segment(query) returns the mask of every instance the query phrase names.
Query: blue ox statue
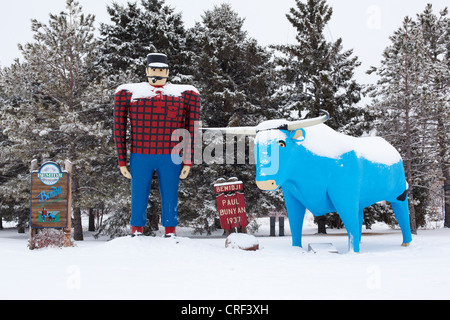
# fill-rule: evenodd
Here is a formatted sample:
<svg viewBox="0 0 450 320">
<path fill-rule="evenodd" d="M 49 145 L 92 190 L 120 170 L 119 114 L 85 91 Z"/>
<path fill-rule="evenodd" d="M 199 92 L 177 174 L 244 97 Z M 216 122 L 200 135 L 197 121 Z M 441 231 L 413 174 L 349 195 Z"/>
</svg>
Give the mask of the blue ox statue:
<svg viewBox="0 0 450 320">
<path fill-rule="evenodd" d="M 361 238 L 364 208 L 380 201 L 390 201 L 403 235 L 403 246 L 408 246 L 412 239 L 410 227 L 407 193 L 408 186 L 405 178 L 403 162 L 399 153 L 390 144 L 380 137 L 371 137 L 355 138 L 336 132 L 323 123 L 329 119 L 329 114 L 322 110 L 322 115 L 318 118 L 295 121 L 277 120 L 266 121 L 255 127 L 217 128 L 213 130 L 236 135 L 255 135 L 256 183 L 261 190 L 276 190 L 282 188 L 290 224 L 293 246 L 302 247 L 302 229 L 306 208 L 315 216 L 320 216 L 337 211 L 346 228 L 349 238 L 349 249 L 358 252 Z"/>
</svg>

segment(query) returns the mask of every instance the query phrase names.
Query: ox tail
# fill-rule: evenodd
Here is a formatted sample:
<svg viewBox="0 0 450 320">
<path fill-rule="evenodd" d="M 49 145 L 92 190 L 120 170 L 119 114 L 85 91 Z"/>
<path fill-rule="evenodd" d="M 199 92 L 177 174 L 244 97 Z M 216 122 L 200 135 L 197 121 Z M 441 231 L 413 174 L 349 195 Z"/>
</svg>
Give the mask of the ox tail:
<svg viewBox="0 0 450 320">
<path fill-rule="evenodd" d="M 406 190 L 399 196 L 397 198 L 398 201 L 402 201 L 402 202 L 406 200 L 408 193 L 409 189 Z"/>
</svg>

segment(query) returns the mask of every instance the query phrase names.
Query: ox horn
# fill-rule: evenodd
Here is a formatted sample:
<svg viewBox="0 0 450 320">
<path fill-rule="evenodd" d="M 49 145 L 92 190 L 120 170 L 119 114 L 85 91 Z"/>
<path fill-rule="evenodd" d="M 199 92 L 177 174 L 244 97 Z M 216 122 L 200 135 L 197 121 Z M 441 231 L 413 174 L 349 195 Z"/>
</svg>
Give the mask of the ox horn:
<svg viewBox="0 0 450 320">
<path fill-rule="evenodd" d="M 207 131 L 220 132 L 223 134 L 239 135 L 256 136 L 257 132 L 256 127 L 229 127 L 225 128 L 202 128 L 203 131 Z"/>
<path fill-rule="evenodd" d="M 311 119 L 307 119 L 296 121 L 290 122 L 288 125 L 288 130 L 290 131 L 297 130 L 297 129 L 309 127 L 321 124 L 325 122 L 330 119 L 330 116 L 328 112 L 324 110 L 320 110 L 321 114 L 319 117 Z"/>
<path fill-rule="evenodd" d="M 223 134 L 244 135 L 251 136 L 255 136 L 259 130 L 261 131 L 273 129 L 277 129 L 293 131 L 298 129 L 303 128 L 314 126 L 326 122 L 330 117 L 329 113 L 324 110 L 320 110 L 322 115 L 316 118 L 311 119 L 307 119 L 289 122 L 284 120 L 272 120 L 264 122 L 258 126 L 252 127 L 237 127 L 215 128 L 202 128 L 202 131 L 208 131 L 219 132 Z"/>
</svg>

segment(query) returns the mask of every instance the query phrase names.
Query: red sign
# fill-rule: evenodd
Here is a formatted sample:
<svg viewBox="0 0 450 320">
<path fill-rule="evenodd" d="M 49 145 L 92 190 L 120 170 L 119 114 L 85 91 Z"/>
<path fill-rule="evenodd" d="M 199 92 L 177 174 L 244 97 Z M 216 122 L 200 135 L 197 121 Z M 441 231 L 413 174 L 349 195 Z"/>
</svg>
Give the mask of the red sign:
<svg viewBox="0 0 450 320">
<path fill-rule="evenodd" d="M 243 183 L 239 181 L 239 182 L 222 183 L 214 185 L 215 193 L 219 193 L 218 194 L 226 192 L 230 192 L 243 191 Z"/>
<path fill-rule="evenodd" d="M 246 209 L 245 198 L 243 193 L 237 191 L 243 191 L 243 182 L 231 182 L 229 183 L 223 183 L 214 185 L 215 191 L 218 195 L 216 197 L 217 205 L 222 229 L 229 230 L 232 228 L 246 227 L 248 224 Z"/>
</svg>

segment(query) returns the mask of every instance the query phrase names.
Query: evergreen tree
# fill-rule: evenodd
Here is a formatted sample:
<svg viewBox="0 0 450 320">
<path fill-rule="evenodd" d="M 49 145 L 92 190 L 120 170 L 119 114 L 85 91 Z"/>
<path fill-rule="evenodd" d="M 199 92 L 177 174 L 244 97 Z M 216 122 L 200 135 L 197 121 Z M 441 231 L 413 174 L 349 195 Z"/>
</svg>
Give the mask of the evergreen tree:
<svg viewBox="0 0 450 320">
<path fill-rule="evenodd" d="M 130 82 L 141 82 L 146 81 L 145 74 L 146 58 L 149 53 L 156 52 L 164 53 L 170 58 L 171 76 L 172 82 L 189 80 L 190 68 L 190 55 L 185 49 L 185 43 L 186 33 L 181 13 L 175 13 L 175 9 L 165 4 L 164 0 L 141 0 L 140 4 L 128 2 L 125 6 L 114 2 L 107 8 L 112 24 L 101 23 L 100 32 L 103 45 L 101 57 L 101 63 L 107 76 L 116 77 L 116 87 L 122 84 L 125 78 Z"/>
<path fill-rule="evenodd" d="M 29 200 L 29 188 L 23 183 L 22 179 L 26 177 L 27 172 L 26 167 L 23 162 L 16 158 L 9 150 L 14 141 L 8 138 L 8 127 L 7 120 L 4 115 L 9 108 L 9 97 L 6 85 L 8 76 L 5 70 L 0 70 L 0 194 L 3 194 L 0 198 L 0 220 L 9 221 L 17 221 L 20 229 L 23 223 L 26 219 L 27 200 Z M 23 105 L 24 110 L 27 105 Z M 16 111 L 20 110 L 17 107 Z"/>
<path fill-rule="evenodd" d="M 377 130 L 400 151 L 404 159 L 406 176 L 410 189 L 409 196 L 411 227 L 413 232 L 426 223 L 426 215 L 431 213 L 431 199 L 436 196 L 430 191 L 448 170 L 448 134 L 445 130 L 445 124 L 449 121 L 448 104 L 448 48 L 444 38 L 448 32 L 448 28 L 439 27 L 437 17 L 432 16 L 430 4 L 422 15 L 418 15 L 418 22 L 406 16 L 402 25 L 391 37 L 392 44 L 384 51 L 381 67 L 377 69 L 373 68 L 370 72 L 376 71 L 380 78 L 376 86 L 370 87 L 371 96 L 375 98 L 371 107 L 378 119 L 376 123 Z M 441 13 L 441 19 L 445 20 L 446 10 Z"/>
<path fill-rule="evenodd" d="M 32 30 L 34 34 L 34 42 L 19 46 L 25 61 L 22 65 L 17 61 L 12 67 L 4 69 L 7 76 L 5 83 L 8 96 L 8 103 L 2 110 L 2 124 L 6 133 L 12 144 L 7 151 L 9 155 L 17 158 L 27 164 L 36 157 L 41 163 L 45 160 L 62 160 L 69 159 L 74 163 L 75 169 L 72 179 L 74 225 L 74 240 L 82 240 L 81 209 L 83 198 L 91 195 L 82 191 L 90 188 L 88 175 L 92 173 L 94 161 L 101 161 L 101 147 L 110 136 L 110 132 L 104 129 L 102 117 L 102 109 L 93 103 L 92 88 L 97 71 L 96 64 L 99 45 L 94 38 L 94 15 L 83 15 L 81 6 L 73 0 L 67 0 L 66 10 L 58 15 L 51 14 L 48 25 L 32 19 Z"/>
<path fill-rule="evenodd" d="M 273 81 L 273 69 L 270 52 L 262 47 L 243 30 L 244 19 L 239 17 L 228 4 L 223 4 L 205 12 L 200 23 L 196 24 L 188 33 L 187 45 L 194 54 L 194 83 L 199 89 L 202 97 L 201 116 L 204 128 L 217 127 L 255 125 L 264 120 L 274 119 L 279 116 L 277 108 L 271 100 L 275 85 Z M 245 194 L 248 212 L 266 215 L 269 210 L 282 205 L 280 193 L 262 193 L 254 184 L 255 168 L 249 158 L 250 151 L 249 141 L 239 140 L 240 147 L 245 142 L 245 150 L 237 150 L 236 141 L 229 137 L 223 149 L 223 136 L 215 139 L 204 134 L 203 156 L 210 156 L 213 160 L 203 159 L 206 163 L 193 167 L 193 176 L 181 184 L 186 186 L 180 206 L 184 213 L 194 218 L 199 228 L 210 230 L 214 228 L 214 219 L 217 215 L 213 185 L 218 178 L 236 177 L 244 182 Z M 237 159 L 246 159 L 236 165 Z M 196 202 L 195 210 L 189 205 Z"/>
<path fill-rule="evenodd" d="M 424 84 L 419 72 L 423 67 L 423 47 L 416 45 L 421 37 L 417 32 L 411 19 L 407 17 L 404 21 L 402 28 L 398 29 L 391 38 L 392 44 L 384 51 L 382 65 L 378 71 L 380 78 L 376 91 L 379 99 L 383 94 L 383 100 L 375 100 L 373 107 L 377 108 L 379 120 L 377 131 L 398 148 L 403 156 L 407 181 L 410 187 L 409 197 L 410 207 L 411 228 L 413 233 L 417 233 L 414 194 L 411 190 L 413 186 L 412 160 L 413 156 L 413 143 L 420 137 L 418 127 L 411 124 L 412 116 L 420 114 L 420 99 L 416 96 L 424 89 L 420 87 Z M 421 56 L 417 57 L 419 50 Z"/>
<path fill-rule="evenodd" d="M 320 109 L 327 110 L 332 118 L 326 124 L 338 131 L 355 136 L 360 136 L 371 129 L 368 124 L 368 115 L 360 108 L 356 104 L 360 101 L 362 88 L 353 78 L 354 71 L 360 64 L 357 57 L 352 57 L 353 50 L 343 50 L 342 39 L 338 39 L 334 42 L 327 41 L 324 34 L 326 27 L 332 16 L 333 10 L 324 0 L 308 0 L 304 2 L 296 0 L 296 8 L 292 8 L 286 16 L 288 20 L 296 30 L 296 43 L 291 45 L 281 45 L 273 46 L 277 51 L 275 61 L 277 68 L 279 88 L 274 97 L 282 108 L 286 118 L 313 117 L 318 115 Z M 326 222 L 330 227 L 337 227 L 342 224 L 339 217 L 335 212 L 323 218 L 315 220 L 322 225 L 319 225 L 319 230 L 324 230 Z"/>
<path fill-rule="evenodd" d="M 202 17 L 202 23 L 197 23 L 188 36 L 188 42 L 196 54 L 195 63 L 195 81 L 197 86 L 201 88 L 202 100 L 202 108 L 205 124 L 211 127 L 237 126 L 246 124 L 250 125 L 278 116 L 277 110 L 270 101 L 270 97 L 275 85 L 271 80 L 273 76 L 273 66 L 270 61 L 271 55 L 266 49 L 259 46 L 256 40 L 248 36 L 247 32 L 243 30 L 244 18 L 240 18 L 227 3 L 220 6 L 215 6 L 213 10 L 206 11 Z M 217 111 L 221 113 L 217 117 Z"/>
<path fill-rule="evenodd" d="M 449 150 L 450 138 L 450 132 L 448 123 L 450 122 L 450 106 L 449 102 L 450 90 L 450 61 L 449 57 L 450 49 L 450 20 L 448 17 L 448 7 L 441 10 L 438 16 L 433 13 L 432 5 L 428 4 L 423 13 L 417 15 L 418 25 L 422 31 L 424 44 L 430 64 L 427 70 L 428 75 L 427 78 L 429 83 L 428 92 L 430 96 L 429 102 L 424 107 L 424 113 L 430 117 L 428 122 L 431 127 L 431 143 L 427 141 L 427 146 L 430 147 L 428 151 L 430 158 L 437 160 L 437 165 L 431 168 L 434 172 L 434 176 L 438 176 L 443 182 L 440 186 L 443 190 L 445 226 L 450 228 L 450 154 Z"/>
<path fill-rule="evenodd" d="M 343 51 L 342 41 L 341 37 L 336 42 L 329 42 L 325 39 L 324 31 L 332 15 L 332 8 L 326 4 L 326 0 L 308 0 L 304 2 L 296 0 L 296 8 L 292 8 L 286 16 L 289 21 L 295 28 L 297 32 L 296 39 L 297 43 L 290 45 L 281 45 L 273 46 L 280 53 L 275 60 L 279 70 L 279 76 L 280 88 L 277 93 L 278 102 L 284 107 L 284 113 L 286 117 L 317 116 L 320 109 L 328 110 L 332 118 L 326 123 L 334 129 L 360 136 L 366 128 L 362 126 L 363 111 L 355 105 L 361 100 L 361 87 L 353 78 L 355 68 L 361 65 L 357 57 L 352 57 L 353 50 Z"/>
</svg>

